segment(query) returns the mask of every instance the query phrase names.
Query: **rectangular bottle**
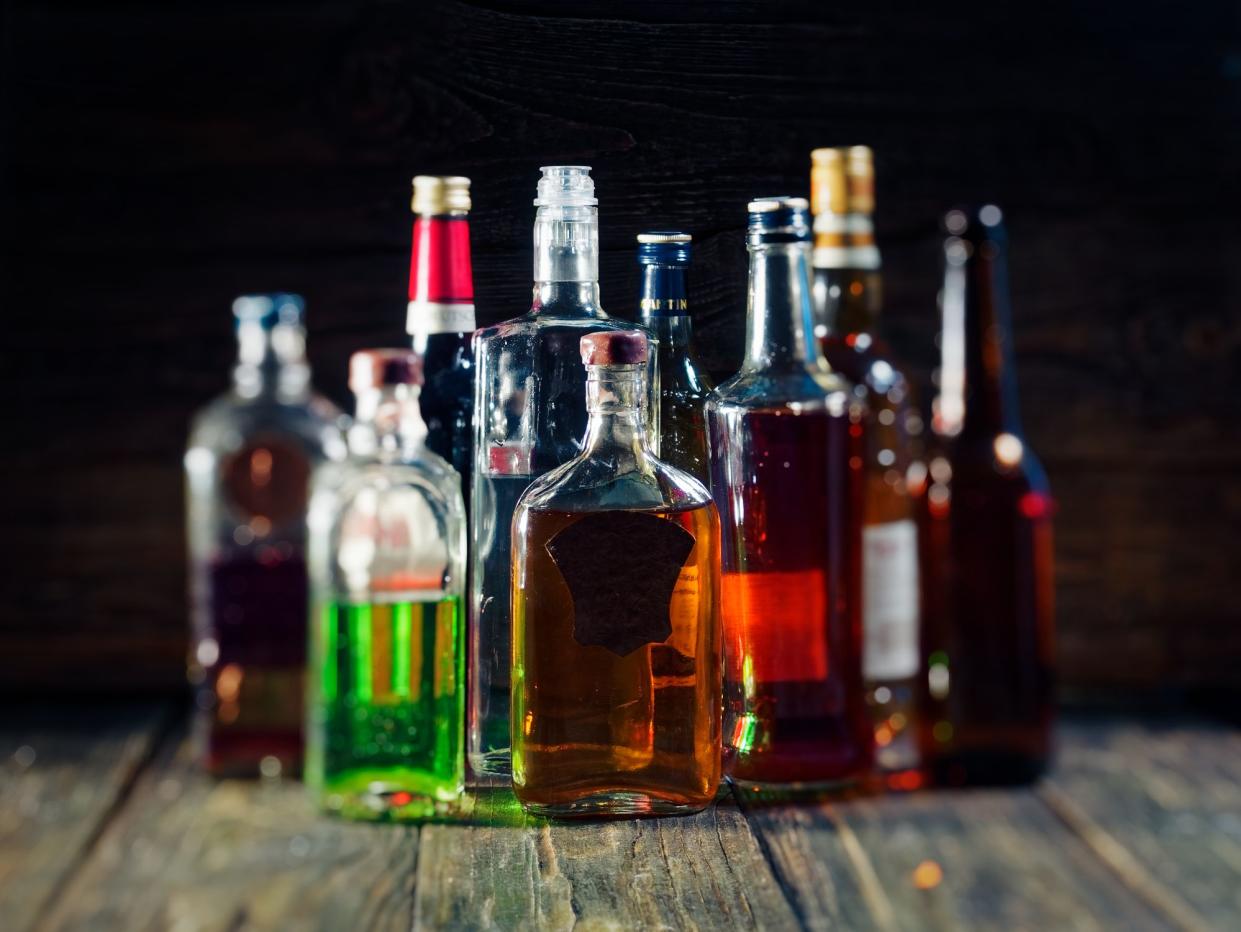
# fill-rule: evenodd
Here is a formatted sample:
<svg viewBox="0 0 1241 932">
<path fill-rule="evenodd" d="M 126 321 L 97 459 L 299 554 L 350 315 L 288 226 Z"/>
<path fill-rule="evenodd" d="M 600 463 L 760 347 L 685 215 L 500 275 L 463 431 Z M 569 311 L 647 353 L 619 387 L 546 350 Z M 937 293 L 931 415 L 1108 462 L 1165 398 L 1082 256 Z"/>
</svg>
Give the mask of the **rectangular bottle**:
<svg viewBox="0 0 1241 932">
<path fill-rule="evenodd" d="M 337 421 L 341 414 L 327 401 L 312 393 L 305 353 L 302 299 L 292 294 L 241 296 L 233 304 L 239 350 L 231 390 L 194 417 L 185 461 L 192 631 L 188 675 L 196 691 L 196 745 L 205 767 L 216 774 L 251 775 L 296 771 L 301 766 L 304 674 L 306 659 L 306 505 L 312 471 L 322 462 L 345 455 Z"/>
<path fill-rule="evenodd" d="M 862 694 L 860 596 L 862 405 L 850 383 L 828 369 L 812 337 L 808 204 L 801 198 L 767 198 L 749 204 L 749 305 L 746 355 L 740 372 L 717 388 L 707 404 L 713 491 L 721 516 L 726 658 L 725 730 L 729 775 L 742 785 L 818 787 L 853 783 L 870 769 L 873 741 Z"/>
<path fill-rule="evenodd" d="M 910 396 L 910 388 L 881 337 L 878 324 L 882 305 L 881 257 L 874 240 L 874 170 L 871 150 L 863 146 L 818 149 L 812 152 L 812 207 L 815 215 L 814 284 L 816 335 L 828 364 L 864 392 L 868 408 L 864 457 L 863 580 L 863 672 L 876 745 L 876 761 L 889 787 L 911 790 L 921 784 L 917 738 L 919 672 L 921 668 L 919 562 L 915 501 L 908 487 L 907 474 L 921 467 L 919 443 L 923 422 Z"/>
<path fill-rule="evenodd" d="M 532 484 L 519 502 L 513 523 L 512 750 L 514 792 L 528 811 L 555 817 L 669 815 L 701 810 L 714 799 L 721 775 L 721 669 L 719 521 L 708 491 L 695 478 L 658 460 L 647 444 L 645 425 L 647 339 L 640 331 L 595 333 L 581 338 L 581 352 L 589 373 L 586 389 L 590 418 L 581 455 Z"/>
<path fill-rule="evenodd" d="M 410 350 L 359 351 L 351 358 L 350 385 L 357 397 L 356 418 L 349 435 L 350 459 L 317 472 L 310 509 L 311 651 L 308 723 L 307 782 L 323 810 L 356 818 L 396 820 L 432 816 L 460 797 L 464 782 L 464 631 L 465 513 L 459 478 L 446 461 L 425 447 L 426 427 L 418 410 L 422 360 Z"/>
<path fill-rule="evenodd" d="M 659 396 L 659 454 L 664 461 L 709 485 L 708 449 L 705 420 L 705 401 L 714 385 L 697 361 L 693 349 L 687 275 L 691 257 L 692 237 L 686 233 L 671 231 L 653 231 L 638 234 L 638 261 L 642 268 L 640 308 L 642 324 L 656 337 L 658 345 L 656 365 Z"/>
<path fill-rule="evenodd" d="M 469 764 L 476 774 L 510 774 L 511 531 L 514 510 L 521 495 L 534 479 L 580 454 L 587 422 L 584 370 L 578 358 L 578 342 L 585 332 L 624 329 L 627 325 L 610 319 L 600 305 L 598 279 L 598 204 L 588 166 L 544 167 L 535 202 L 533 306 L 526 315 L 478 331 L 475 340 L 476 401 L 475 408 L 475 459 L 471 512 L 471 627 L 469 653 Z"/>
<path fill-rule="evenodd" d="M 1052 502 L 1045 472 L 1022 438 L 1017 401 L 1006 271 L 1007 244 L 999 208 L 989 204 L 975 211 L 953 210 L 945 216 L 941 352 L 925 486 L 920 497 L 923 513 L 925 694 L 926 712 L 921 724 L 922 751 L 935 781 L 948 784 L 1025 782 L 1044 771 L 1050 755 L 1053 708 L 1052 676 L 1054 657 Z"/>
<path fill-rule="evenodd" d="M 468 496 L 473 467 L 473 433 L 474 373 L 471 342 L 476 327 L 468 213 L 471 208 L 469 179 L 461 176 L 419 176 L 414 177 L 412 207 L 415 215 L 410 268 L 407 330 L 422 361 L 421 411 L 427 428 L 426 447 L 451 464 L 461 477 L 464 495 Z"/>
</svg>

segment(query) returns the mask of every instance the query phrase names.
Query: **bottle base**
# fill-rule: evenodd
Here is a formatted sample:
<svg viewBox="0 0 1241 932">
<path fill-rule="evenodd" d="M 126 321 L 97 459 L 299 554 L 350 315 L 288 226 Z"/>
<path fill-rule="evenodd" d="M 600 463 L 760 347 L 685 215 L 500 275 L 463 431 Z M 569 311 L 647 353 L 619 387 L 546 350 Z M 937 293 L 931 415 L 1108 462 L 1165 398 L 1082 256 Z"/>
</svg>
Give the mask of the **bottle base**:
<svg viewBox="0 0 1241 932">
<path fill-rule="evenodd" d="M 529 814 L 552 819 L 592 819 L 611 818 L 620 819 L 690 815 L 704 810 L 712 801 L 679 802 L 653 796 L 645 793 L 625 792 L 621 793 L 603 793 L 585 796 L 569 801 L 551 803 L 520 800 L 523 809 Z"/>
<path fill-rule="evenodd" d="M 512 772 L 511 751 L 506 748 L 499 750 L 495 750 L 479 754 L 473 753 L 469 754 L 469 763 L 472 773 L 477 777 L 482 778 L 495 777 L 511 777 Z"/>
<path fill-rule="evenodd" d="M 847 777 L 828 779 L 785 782 L 761 781 L 737 777 L 729 777 L 728 782 L 741 803 L 748 805 L 772 805 L 844 798 L 865 793 L 867 789 L 866 775 L 852 775 Z"/>
<path fill-rule="evenodd" d="M 394 770 L 382 769 L 352 772 L 328 779 L 316 792 L 319 808 L 326 813 L 356 820 L 375 821 L 416 821 L 451 814 L 460 803 L 463 791 L 462 781 L 445 781 L 425 774 L 399 768 Z"/>
<path fill-rule="evenodd" d="M 935 757 L 928 761 L 926 769 L 933 785 L 943 787 L 986 786 L 1016 786 L 1030 784 L 1038 781 L 1048 769 L 1049 759 L 1043 756 L 1033 756 L 1019 752 L 977 751 L 963 751 Z"/>
</svg>

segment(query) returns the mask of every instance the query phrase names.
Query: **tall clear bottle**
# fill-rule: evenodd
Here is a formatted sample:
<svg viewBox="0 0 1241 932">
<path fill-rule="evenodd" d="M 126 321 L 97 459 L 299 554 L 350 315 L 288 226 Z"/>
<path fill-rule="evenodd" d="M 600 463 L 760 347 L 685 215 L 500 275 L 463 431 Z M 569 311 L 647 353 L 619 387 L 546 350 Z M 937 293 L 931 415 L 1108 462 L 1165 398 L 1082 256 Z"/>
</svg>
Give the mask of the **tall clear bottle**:
<svg viewBox="0 0 1241 932">
<path fill-rule="evenodd" d="M 814 284 L 816 335 L 830 367 L 845 376 L 864 394 L 868 409 L 864 458 L 865 492 L 863 538 L 863 670 L 876 744 L 876 761 L 890 787 L 913 790 L 921 783 L 917 737 L 918 675 L 921 665 L 919 568 L 916 505 L 906 477 L 920 468 L 921 419 L 907 383 L 881 336 L 882 276 L 874 232 L 874 158 L 868 146 L 816 149 L 812 154 L 812 207 L 815 215 Z"/>
<path fill-rule="evenodd" d="M 329 464 L 316 474 L 310 510 L 311 652 L 308 715 L 307 780 L 323 809 L 357 818 L 393 819 L 426 817 L 459 797 L 464 784 L 464 613 L 466 522 L 459 478 L 448 463 L 426 447 L 427 427 L 419 411 L 422 359 L 408 350 L 368 350 L 353 354 L 349 380 L 356 397 L 356 420 L 349 434 L 350 457 L 344 465 Z"/>
<path fill-rule="evenodd" d="M 1054 647 L 1052 504 L 1046 473 L 1024 440 L 1019 415 L 1007 278 L 1007 241 L 999 208 L 989 204 L 974 211 L 954 210 L 945 215 L 941 350 L 925 489 L 923 494 L 924 624 L 926 711 L 921 730 L 923 752 L 934 780 L 948 784 L 1024 782 L 1038 777 L 1051 757 Z"/>
<path fill-rule="evenodd" d="M 647 337 L 639 331 L 594 333 L 581 338 L 590 420 L 582 454 L 535 482 L 521 499 L 513 523 L 513 787 L 526 809 L 553 816 L 678 814 L 702 809 L 715 798 L 721 772 L 721 676 L 719 520 L 708 491 L 698 480 L 656 458 L 645 433 Z"/>
<path fill-rule="evenodd" d="M 608 317 L 600 305 L 598 274 L 598 210 L 589 168 L 584 166 L 544 166 L 535 203 L 533 305 L 525 315 L 476 332 L 475 464 L 471 506 L 471 621 L 469 651 L 468 752 L 470 767 L 478 774 L 510 774 L 511 527 L 514 510 L 521 495 L 534 479 L 580 454 L 586 433 L 585 370 L 579 359 L 579 339 L 587 332 L 631 327 Z"/>
<path fill-rule="evenodd" d="M 872 759 L 873 740 L 862 691 L 860 607 L 863 406 L 851 384 L 828 368 L 814 340 L 809 268 L 810 230 L 807 201 L 799 198 L 765 198 L 749 204 L 749 300 L 746 356 L 739 373 L 718 387 L 707 404 L 713 491 L 721 516 L 725 639 L 725 735 L 728 773 L 745 786 L 812 788 L 845 784 L 865 776 Z"/>
<path fill-rule="evenodd" d="M 321 463 L 345 455 L 337 408 L 312 392 L 306 359 L 302 298 L 288 294 L 240 296 L 233 304 L 239 350 L 231 390 L 200 411 L 193 420 L 186 456 L 191 630 L 189 677 L 196 691 L 197 713 L 195 730 L 198 752 L 206 768 L 218 774 L 270 774 L 295 769 L 301 765 L 307 598 L 306 507 L 312 471 Z"/>
<path fill-rule="evenodd" d="M 471 207 L 469 178 L 457 176 L 419 176 L 414 177 L 412 207 L 415 215 L 410 268 L 407 330 L 422 361 L 421 411 L 427 428 L 426 447 L 450 463 L 461 477 L 463 495 L 468 496 L 473 468 L 473 437 L 474 369 L 471 343 L 476 324 L 468 215 Z"/>
<path fill-rule="evenodd" d="M 642 323 L 658 338 L 657 369 L 659 384 L 659 452 L 663 460 L 709 485 L 708 449 L 705 419 L 705 403 L 713 384 L 696 359 L 692 342 L 692 318 L 689 311 L 688 270 L 691 258 L 692 238 L 686 232 L 654 231 L 638 234 L 638 261 L 642 268 L 640 308 Z"/>
</svg>

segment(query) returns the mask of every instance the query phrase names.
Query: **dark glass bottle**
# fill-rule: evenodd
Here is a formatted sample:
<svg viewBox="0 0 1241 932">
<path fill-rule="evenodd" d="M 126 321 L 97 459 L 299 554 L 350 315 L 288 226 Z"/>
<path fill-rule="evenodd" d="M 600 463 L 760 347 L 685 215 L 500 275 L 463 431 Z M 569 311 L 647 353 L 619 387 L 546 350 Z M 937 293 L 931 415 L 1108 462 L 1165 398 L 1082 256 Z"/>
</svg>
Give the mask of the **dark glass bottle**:
<svg viewBox="0 0 1241 932">
<path fill-rule="evenodd" d="M 713 385 L 696 360 L 692 345 L 692 318 L 689 312 L 687 273 L 691 255 L 691 236 L 685 233 L 656 231 L 638 234 L 638 259 L 643 275 L 640 308 L 642 323 L 658 338 L 657 369 L 659 383 L 659 455 L 664 461 L 694 476 L 705 484 L 709 483 L 708 449 L 705 420 L 705 401 Z"/>
<path fill-rule="evenodd" d="M 679 814 L 701 810 L 714 799 L 721 776 L 721 669 L 719 519 L 706 488 L 696 479 L 656 458 L 646 437 L 647 336 L 638 331 L 594 333 L 580 338 L 581 352 L 588 374 L 585 391 L 590 418 L 581 454 L 531 485 L 516 509 L 512 531 L 512 602 L 513 624 L 512 728 L 513 787 L 528 811 L 555 816 Z"/>
<path fill-rule="evenodd" d="M 812 206 L 815 214 L 814 287 L 817 338 L 831 368 L 847 377 L 864 395 L 867 403 L 863 545 L 863 669 L 868 707 L 875 733 L 876 761 L 889 787 L 912 790 L 922 783 L 917 742 L 918 674 L 921 667 L 919 565 L 915 500 L 908 487 L 908 472 L 920 467 L 921 417 L 911 399 L 909 386 L 880 335 L 878 326 L 882 303 L 880 260 L 873 229 L 874 185 L 873 155 L 867 146 L 816 149 L 812 154 Z"/>
<path fill-rule="evenodd" d="M 769 198 L 749 204 L 749 305 L 746 355 L 741 371 L 714 391 L 707 405 L 713 492 L 721 516 L 725 642 L 725 737 L 730 777 L 744 786 L 828 787 L 856 781 L 870 770 L 873 745 L 862 689 L 860 607 L 863 406 L 846 380 L 829 370 L 812 337 L 809 205 L 801 198 Z"/>
<path fill-rule="evenodd" d="M 199 755 L 208 771 L 223 775 L 269 775 L 296 770 L 301 764 L 307 604 L 306 507 L 312 473 L 324 461 L 344 458 L 345 445 L 338 426 L 340 411 L 312 391 L 305 351 L 302 299 L 294 294 L 246 295 L 233 302 L 239 353 L 231 390 L 200 411 L 193 420 L 185 461 L 192 631 L 188 675 L 196 691 L 195 735 Z"/>
<path fill-rule="evenodd" d="M 924 491 L 919 497 L 923 508 L 924 648 L 927 652 L 926 713 L 921 724 L 922 752 L 936 781 L 951 784 L 1024 782 L 1035 778 L 1045 769 L 1051 752 L 1053 643 L 1053 566 L 1050 487 L 1042 467 L 1023 441 L 1018 412 L 1006 270 L 1007 244 L 999 208 L 989 205 L 975 211 L 954 210 L 945 215 L 945 276 L 942 294 L 941 360 Z"/>
<path fill-rule="evenodd" d="M 422 357 L 424 382 L 421 397 L 421 411 L 427 427 L 426 447 L 452 465 L 460 476 L 467 502 L 473 466 L 473 435 L 474 371 L 471 341 L 476 326 L 468 217 L 471 206 L 468 178 L 453 176 L 418 176 L 414 178 L 412 206 L 415 216 L 411 257 L 407 330 L 413 339 L 413 348 Z"/>
</svg>

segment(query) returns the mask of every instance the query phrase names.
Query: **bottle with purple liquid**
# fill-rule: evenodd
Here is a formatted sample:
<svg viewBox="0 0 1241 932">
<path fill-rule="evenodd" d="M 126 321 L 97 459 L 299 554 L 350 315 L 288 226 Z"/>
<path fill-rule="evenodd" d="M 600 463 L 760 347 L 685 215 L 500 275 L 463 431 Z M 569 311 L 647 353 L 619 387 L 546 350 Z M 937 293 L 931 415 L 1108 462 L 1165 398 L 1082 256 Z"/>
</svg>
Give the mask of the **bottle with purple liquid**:
<svg viewBox="0 0 1241 932">
<path fill-rule="evenodd" d="M 312 392 L 305 352 L 302 298 L 288 294 L 242 296 L 233 303 L 239 352 L 230 390 L 200 411 L 193 420 L 186 457 L 191 628 L 189 677 L 197 696 L 196 744 L 205 768 L 217 774 L 274 774 L 298 769 L 301 760 L 307 605 L 306 508 L 310 476 L 322 461 L 344 457 L 345 445 L 339 427 L 340 412 L 328 401 Z"/>
</svg>

